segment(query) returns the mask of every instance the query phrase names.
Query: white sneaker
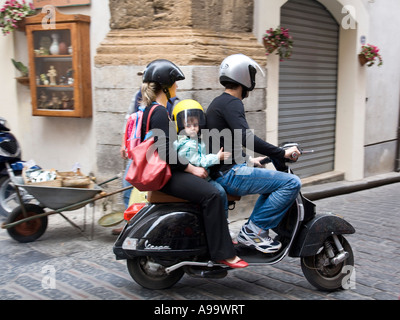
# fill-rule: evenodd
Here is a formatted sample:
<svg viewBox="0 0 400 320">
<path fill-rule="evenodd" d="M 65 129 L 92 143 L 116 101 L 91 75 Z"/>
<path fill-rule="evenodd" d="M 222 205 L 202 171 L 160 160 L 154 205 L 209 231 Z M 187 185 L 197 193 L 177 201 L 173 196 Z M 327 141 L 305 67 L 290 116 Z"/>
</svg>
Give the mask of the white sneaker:
<svg viewBox="0 0 400 320">
<path fill-rule="evenodd" d="M 245 224 L 242 227 L 237 237 L 238 242 L 247 246 L 253 247 L 259 251 L 265 253 L 273 253 L 278 251 L 282 246 L 281 242 L 276 241 L 269 237 L 268 231 L 264 231 L 262 234 L 258 234 L 253 231 Z"/>
</svg>

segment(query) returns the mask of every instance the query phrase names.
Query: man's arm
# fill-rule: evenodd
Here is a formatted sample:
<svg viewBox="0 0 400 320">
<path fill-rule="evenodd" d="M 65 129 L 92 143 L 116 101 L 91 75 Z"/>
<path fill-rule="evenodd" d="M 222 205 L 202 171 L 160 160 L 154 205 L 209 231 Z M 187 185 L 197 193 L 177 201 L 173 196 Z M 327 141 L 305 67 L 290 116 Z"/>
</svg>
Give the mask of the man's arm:
<svg viewBox="0 0 400 320">
<path fill-rule="evenodd" d="M 241 130 L 241 146 L 234 146 L 235 150 L 240 147 L 245 146 L 243 147 L 249 148 L 253 151 L 271 157 L 282 158 L 286 155 L 284 150 L 269 143 L 256 136 L 250 129 L 245 116 L 244 107 L 240 100 L 233 100 L 230 106 L 230 112 L 224 116 L 229 126 L 232 131 L 237 130 Z"/>
</svg>

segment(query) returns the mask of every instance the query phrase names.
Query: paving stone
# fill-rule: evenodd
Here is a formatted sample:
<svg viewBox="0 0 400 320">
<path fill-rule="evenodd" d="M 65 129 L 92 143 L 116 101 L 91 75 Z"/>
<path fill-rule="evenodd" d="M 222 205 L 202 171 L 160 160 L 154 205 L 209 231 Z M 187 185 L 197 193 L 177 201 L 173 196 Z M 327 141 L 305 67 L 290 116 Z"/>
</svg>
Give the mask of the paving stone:
<svg viewBox="0 0 400 320">
<path fill-rule="evenodd" d="M 398 267 L 400 263 L 400 239 L 397 234 L 400 227 L 400 199 L 399 195 L 400 183 L 315 201 L 318 212 L 329 212 L 340 215 L 355 226 L 356 233 L 346 237 L 353 249 L 355 257 L 355 287 L 348 290 L 340 290 L 330 293 L 318 291 L 303 277 L 299 258 L 286 258 L 281 262 L 272 266 L 256 266 L 230 272 L 225 279 L 205 279 L 193 278 L 185 275 L 178 284 L 168 290 L 152 290 L 144 289 L 133 281 L 128 272 L 125 261 L 116 260 L 112 250 L 116 237 L 110 235 L 110 229 L 95 225 L 94 239 L 90 242 L 58 216 L 49 217 L 49 227 L 44 236 L 33 243 L 21 244 L 10 238 L 5 230 L 0 229 L 0 300 L 21 300 L 25 299 L 40 300 L 157 300 L 225 300 L 229 301 L 248 300 L 398 300 L 400 295 L 400 282 Z M 54 267 L 56 289 L 45 289 L 42 282 L 45 276 L 43 268 Z M 231 227 L 238 231 L 244 220 L 231 222 Z M 71 214 L 76 223 L 82 223 L 82 214 Z M 102 215 L 96 211 L 95 221 Z"/>
</svg>

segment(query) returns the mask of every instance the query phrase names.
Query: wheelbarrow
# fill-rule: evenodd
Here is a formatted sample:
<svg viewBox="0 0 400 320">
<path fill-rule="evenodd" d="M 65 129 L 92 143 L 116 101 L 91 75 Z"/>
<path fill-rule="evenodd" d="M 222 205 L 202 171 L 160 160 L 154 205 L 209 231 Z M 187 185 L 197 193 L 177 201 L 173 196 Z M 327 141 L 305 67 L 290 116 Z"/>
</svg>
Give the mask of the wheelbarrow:
<svg viewBox="0 0 400 320">
<path fill-rule="evenodd" d="M 9 235 L 15 240 L 22 243 L 26 243 L 35 241 L 43 235 L 47 228 L 48 220 L 48 216 L 55 214 L 59 214 L 74 227 L 78 229 L 83 235 L 86 227 L 86 205 L 91 204 L 98 200 L 105 198 L 132 188 L 131 186 L 108 193 L 104 192 L 101 186 L 118 178 L 118 176 L 97 185 L 93 183 L 90 189 L 86 188 L 57 187 L 19 184 L 15 184 L 17 195 L 20 201 L 20 206 L 16 207 L 8 217 L 6 221 L 2 224 L 1 228 L 6 229 Z M 82 229 L 61 212 L 76 210 L 85 207 L 84 225 Z M 24 204 L 21 199 L 20 192 L 20 188 L 24 189 L 38 201 L 41 205 L 31 204 Z M 94 207 L 93 205 L 92 218 L 92 225 L 90 239 L 93 239 L 94 221 Z M 53 211 L 44 211 L 45 207 Z"/>
</svg>

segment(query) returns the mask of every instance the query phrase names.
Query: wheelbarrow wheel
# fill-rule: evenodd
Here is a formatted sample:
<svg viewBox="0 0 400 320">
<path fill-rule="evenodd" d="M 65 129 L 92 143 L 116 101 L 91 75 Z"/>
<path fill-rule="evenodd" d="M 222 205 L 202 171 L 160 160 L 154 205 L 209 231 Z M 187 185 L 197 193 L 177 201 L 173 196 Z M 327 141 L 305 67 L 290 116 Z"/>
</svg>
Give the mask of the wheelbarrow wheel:
<svg viewBox="0 0 400 320">
<path fill-rule="evenodd" d="M 42 236 L 46 230 L 48 222 L 48 217 L 46 216 L 37 219 L 33 219 L 19 224 L 13 227 L 7 229 L 8 234 L 15 240 L 19 242 L 24 243 L 32 242 L 36 240 Z M 6 224 L 13 223 L 24 219 L 25 217 L 21 206 L 19 206 L 13 210 L 6 220 Z M 44 212 L 43 208 L 37 205 L 29 204 L 25 204 L 26 217 L 29 217 L 40 214 Z"/>
</svg>

